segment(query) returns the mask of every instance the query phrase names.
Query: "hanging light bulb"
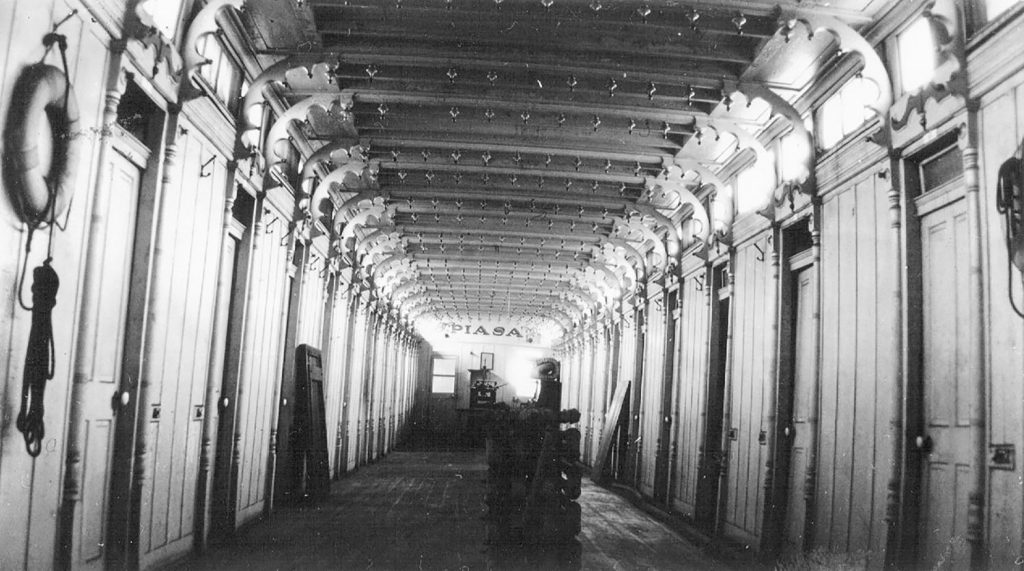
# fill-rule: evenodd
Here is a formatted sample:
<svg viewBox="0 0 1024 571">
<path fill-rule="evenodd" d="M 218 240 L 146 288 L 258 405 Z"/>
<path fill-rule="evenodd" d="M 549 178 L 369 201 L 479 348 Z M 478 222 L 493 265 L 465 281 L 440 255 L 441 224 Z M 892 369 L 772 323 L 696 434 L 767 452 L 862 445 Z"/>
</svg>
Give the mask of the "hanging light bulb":
<svg viewBox="0 0 1024 571">
<path fill-rule="evenodd" d="M 738 12 L 736 16 L 731 19 L 731 21 L 737 30 L 738 35 L 744 35 L 744 27 L 747 22 L 747 18 L 745 16 L 742 12 Z"/>
</svg>

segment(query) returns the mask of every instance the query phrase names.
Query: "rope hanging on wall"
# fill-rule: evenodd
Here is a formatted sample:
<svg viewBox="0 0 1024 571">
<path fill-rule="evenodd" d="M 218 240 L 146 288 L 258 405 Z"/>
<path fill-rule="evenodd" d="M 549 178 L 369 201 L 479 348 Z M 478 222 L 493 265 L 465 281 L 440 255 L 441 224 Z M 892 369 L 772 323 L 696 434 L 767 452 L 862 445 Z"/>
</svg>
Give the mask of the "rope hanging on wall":
<svg viewBox="0 0 1024 571">
<path fill-rule="evenodd" d="M 52 265 L 55 228 L 64 229 L 57 219 L 65 211 L 70 211 L 70 186 L 73 182 L 78 155 L 77 127 L 78 112 L 68 74 L 66 37 L 55 32 L 73 13 L 54 25 L 53 31 L 44 36 L 45 57 L 56 44 L 59 48 L 64 71 L 40 62 L 26 67 L 16 83 L 5 132 L 4 177 L 19 215 L 28 227 L 24 262 L 18 282 L 18 301 L 22 308 L 32 313 L 24 367 L 20 409 L 15 425 L 23 435 L 28 454 L 34 458 L 40 454 L 45 433 L 44 404 L 46 382 L 53 378 L 55 369 L 55 352 L 52 327 L 52 315 L 59 286 L 59 277 Z M 33 269 L 32 306 L 23 302 L 23 287 L 35 229 L 49 224 L 47 256 L 41 265 Z M 48 119 L 53 137 L 53 151 L 48 169 L 44 172 L 40 162 L 37 136 L 43 121 Z"/>
<path fill-rule="evenodd" d="M 1007 287 L 1010 304 L 1016 314 L 1024 319 L 1024 314 L 1014 298 L 1013 269 L 1024 270 L 1024 157 L 1024 139 L 1012 157 L 1003 162 L 999 169 L 997 178 L 996 207 L 998 212 L 1004 216 L 1005 241 L 1007 250 L 1007 272 L 1008 280 Z"/>
<path fill-rule="evenodd" d="M 55 361 L 51 312 L 56 303 L 56 296 L 59 286 L 59 277 L 50 264 L 52 258 L 48 257 L 42 265 L 33 270 L 33 294 L 32 317 L 23 377 L 21 408 L 15 424 L 18 430 L 23 433 L 28 453 L 34 457 L 40 454 L 42 440 L 45 435 L 44 414 L 44 397 L 46 382 L 53 378 Z"/>
</svg>

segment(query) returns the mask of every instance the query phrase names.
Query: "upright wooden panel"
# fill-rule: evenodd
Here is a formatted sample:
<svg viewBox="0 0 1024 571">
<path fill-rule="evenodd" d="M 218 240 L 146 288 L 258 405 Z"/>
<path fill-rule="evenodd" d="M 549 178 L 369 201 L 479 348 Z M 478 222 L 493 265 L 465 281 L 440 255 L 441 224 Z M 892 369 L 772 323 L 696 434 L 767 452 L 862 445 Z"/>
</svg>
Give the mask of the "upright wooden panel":
<svg viewBox="0 0 1024 571">
<path fill-rule="evenodd" d="M 253 324 L 252 341 L 252 358 L 248 368 L 241 372 L 245 376 L 244 385 L 248 390 L 240 395 L 238 399 L 246 399 L 244 417 L 237 419 L 241 426 L 242 439 L 239 445 L 238 491 L 236 501 L 236 525 L 241 525 L 261 515 L 266 495 L 266 473 L 269 457 L 269 442 L 272 408 L 276 404 L 273 394 L 280 377 L 282 357 L 281 336 L 286 298 L 286 285 L 287 243 L 281 240 L 286 228 L 278 212 L 264 211 L 265 229 L 254 265 L 253 285 L 256 289 L 255 306 L 248 309 L 255 314 L 249 322 Z"/>
<path fill-rule="evenodd" d="M 881 557 L 885 549 L 885 495 L 891 466 L 890 427 L 893 359 L 897 359 L 890 333 L 892 327 L 891 294 L 894 287 L 893 248 L 889 226 L 886 182 L 870 172 L 827 197 L 822 207 L 821 240 L 821 346 L 819 440 L 812 545 L 836 551 L 866 553 L 870 561 Z"/>
<path fill-rule="evenodd" d="M 595 360 L 596 356 L 596 346 L 593 336 L 588 335 L 582 354 L 582 364 L 581 373 L 572 388 L 575 406 L 581 413 L 581 419 L 579 428 L 583 436 L 589 435 L 590 429 L 590 417 L 591 409 L 590 396 L 592 392 L 596 374 Z M 581 452 L 586 446 L 581 443 Z"/>
<path fill-rule="evenodd" d="M 106 46 L 108 38 L 77 2 L 60 0 L 8 0 L 0 4 L 0 117 L 7 118 L 14 81 L 27 64 L 39 62 L 45 53 L 40 39 L 52 29 L 53 22 L 67 16 L 75 7 L 80 9 L 60 29 L 68 37 L 68 62 L 80 112 L 80 132 L 87 133 L 73 186 L 76 191 L 65 230 L 55 233 L 52 264 L 62 279 L 54 310 L 53 337 L 56 354 L 54 377 L 48 384 L 44 403 L 46 435 L 39 458 L 28 457 L 21 433 L 14 428 L 13 419 L 18 415 L 24 361 L 31 314 L 19 308 L 17 286 L 22 266 L 31 269 L 41 264 L 47 253 L 47 233 L 35 233 L 31 255 L 25 256 L 27 232 L 15 215 L 5 188 L 0 188 L 0 240 L 5 252 L 0 258 L 0 380 L 0 404 L 4 419 L 11 419 L 0 434 L 0 504 L 3 508 L 4 536 L 0 544 L 0 569 L 47 568 L 54 567 L 56 521 L 62 489 L 63 463 L 66 455 L 65 429 L 75 341 L 75 319 L 79 306 L 79 275 L 83 271 L 85 234 L 97 175 L 98 132 L 105 88 L 105 70 L 108 60 Z M 55 49 L 46 54 L 44 62 L 61 68 L 60 52 Z M 29 283 L 25 284 L 26 295 L 30 298 Z"/>
<path fill-rule="evenodd" d="M 322 258 L 307 247 L 307 260 L 300 298 L 299 318 L 295 341 L 296 345 L 307 344 L 313 347 L 321 348 L 323 344 L 322 338 L 326 288 L 326 274 L 322 272 Z"/>
<path fill-rule="evenodd" d="M 676 427 L 677 463 L 674 469 L 677 475 L 673 506 L 686 516 L 693 517 L 697 490 L 698 468 L 703 438 L 703 420 L 705 416 L 708 356 L 709 310 L 707 290 L 711 287 L 706 278 L 706 272 L 701 270 L 684 278 L 680 286 L 681 297 L 680 310 L 681 332 L 678 377 L 679 386 L 677 407 L 679 420 Z"/>
<path fill-rule="evenodd" d="M 169 298 L 153 301 L 167 308 L 159 314 L 166 316 L 166 322 L 152 322 L 148 325 L 157 329 L 157 344 L 148 348 L 149 358 L 159 363 L 160 378 L 150 379 L 153 396 L 151 410 L 139 412 L 149 419 L 149 440 L 153 462 L 153 472 L 144 489 L 141 528 L 140 563 L 146 565 L 178 555 L 191 548 L 199 452 L 212 333 L 221 237 L 226 166 L 223 160 L 215 161 L 209 176 L 199 177 L 200 166 L 213 152 L 212 147 L 194 135 L 179 143 L 180 171 L 173 175 L 181 184 L 171 210 L 160 213 L 162 231 L 174 232 L 174 250 L 162 258 L 173 267 L 165 274 L 172 283 L 166 290 Z"/>
<path fill-rule="evenodd" d="M 761 424 L 766 404 L 764 399 L 769 384 L 775 381 L 769 377 L 768 367 L 773 349 L 769 344 L 772 315 L 767 314 L 771 304 L 770 258 L 762 253 L 765 249 L 763 236 L 757 240 L 737 249 L 734 264 L 734 314 L 731 353 L 731 371 L 728 402 L 730 407 L 727 413 L 731 423 L 728 427 L 728 462 L 723 520 L 725 533 L 745 542 L 755 543 L 761 534 L 764 470 L 767 449 L 766 440 L 760 433 L 769 429 Z M 762 251 L 753 247 L 756 243 Z"/>
<path fill-rule="evenodd" d="M 814 266 L 799 271 L 792 277 L 794 290 L 793 347 L 792 411 L 790 425 L 791 437 L 789 467 L 789 475 L 779 475 L 787 478 L 788 495 L 783 536 L 784 543 L 782 552 L 787 556 L 802 551 L 805 544 L 807 497 L 805 493 L 806 474 L 811 455 L 812 419 L 816 413 L 816 403 L 812 401 L 813 387 L 817 383 L 816 358 L 817 333 L 815 329 L 814 315 L 816 306 Z"/>
<path fill-rule="evenodd" d="M 330 312 L 326 320 L 327 353 L 325 373 L 325 390 L 327 394 L 327 423 L 329 452 L 331 459 L 332 476 L 336 476 L 343 464 L 340 458 L 344 436 L 344 406 L 346 399 L 346 372 L 348 364 L 351 325 L 347 287 L 339 279 L 335 279 L 326 301 L 325 312 Z"/>
<path fill-rule="evenodd" d="M 666 300 L 663 293 L 648 304 L 644 352 L 644 375 L 642 387 L 640 447 L 641 451 L 641 476 L 639 484 L 641 492 L 647 495 L 653 495 L 654 489 L 656 459 L 660 434 L 662 415 L 662 393 L 664 385 L 664 363 L 667 339 L 665 326 L 666 320 Z"/>
<path fill-rule="evenodd" d="M 1019 460 L 1024 450 L 1024 385 L 1020 382 L 1024 369 L 1024 322 L 1011 307 L 1011 294 L 1018 308 L 1024 307 L 1024 297 L 1020 271 L 1008 264 L 1005 230 L 1005 221 L 996 209 L 995 182 L 1001 163 L 1016 152 L 1024 132 L 1024 75 L 1019 74 L 982 100 L 980 115 L 981 167 L 981 214 L 984 231 L 985 269 L 988 309 L 986 339 L 986 371 L 989 378 L 989 412 L 988 423 L 991 444 L 1012 445 L 1017 452 L 1018 461 L 1013 466 L 989 471 L 987 506 L 988 519 L 985 526 L 993 568 L 1012 566 L 1024 553 L 1024 495 L 1021 491 L 1021 482 L 1024 477 L 1024 463 Z"/>
<path fill-rule="evenodd" d="M 356 314 L 353 323 L 353 342 L 349 366 L 348 422 L 348 456 L 346 462 L 347 470 L 353 470 L 357 465 L 359 445 L 362 432 L 364 378 L 363 373 L 366 363 L 366 351 L 368 319 L 368 313 L 365 306 L 356 300 Z"/>
<path fill-rule="evenodd" d="M 608 340 L 606 331 L 602 329 L 597 338 L 592 389 L 588 417 L 589 438 L 585 448 L 585 462 L 590 466 L 599 446 L 600 437 L 603 431 L 604 418 L 606 407 L 608 384 L 610 380 Z"/>
<path fill-rule="evenodd" d="M 630 382 L 634 380 L 636 359 L 637 341 L 638 332 L 635 320 L 631 316 L 627 319 L 623 319 L 620 323 L 620 343 L 619 360 L 617 378 L 617 384 L 623 382 Z"/>
</svg>

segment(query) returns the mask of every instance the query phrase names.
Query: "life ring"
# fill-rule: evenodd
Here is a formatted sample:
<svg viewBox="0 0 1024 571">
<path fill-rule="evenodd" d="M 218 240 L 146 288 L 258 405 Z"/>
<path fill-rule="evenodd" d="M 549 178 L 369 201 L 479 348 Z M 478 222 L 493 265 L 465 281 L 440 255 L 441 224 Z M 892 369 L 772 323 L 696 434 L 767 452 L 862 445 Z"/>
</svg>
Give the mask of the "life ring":
<svg viewBox="0 0 1024 571">
<path fill-rule="evenodd" d="M 19 77 L 14 87 L 4 135 L 3 171 L 9 192 L 22 220 L 33 225 L 49 222 L 62 214 L 68 205 L 79 156 L 79 113 L 74 93 L 64 73 L 56 67 L 40 63 L 28 66 Z M 40 163 L 38 137 L 48 117 L 53 143 L 49 167 Z"/>
</svg>

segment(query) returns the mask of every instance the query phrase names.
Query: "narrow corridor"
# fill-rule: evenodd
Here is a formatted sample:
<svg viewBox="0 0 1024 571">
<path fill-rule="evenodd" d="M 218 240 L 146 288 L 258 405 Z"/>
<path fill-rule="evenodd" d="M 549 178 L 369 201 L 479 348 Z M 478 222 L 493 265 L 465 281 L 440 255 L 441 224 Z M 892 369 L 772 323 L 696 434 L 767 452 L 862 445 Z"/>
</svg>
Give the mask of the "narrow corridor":
<svg viewBox="0 0 1024 571">
<path fill-rule="evenodd" d="M 180 569 L 197 570 L 230 569 L 550 569 L 558 557 L 553 555 L 496 553 L 485 546 L 484 503 L 486 468 L 482 451 L 432 452 L 399 451 L 334 483 L 330 498 L 318 506 L 281 506 L 270 520 L 241 531 L 236 545 L 217 547 L 201 559 L 184 562 Z M 580 569 L 717 569 L 723 567 L 673 531 L 614 494 L 586 480 L 580 502 L 583 509 L 583 526 L 579 538 L 581 555 L 558 567 Z"/>
</svg>

